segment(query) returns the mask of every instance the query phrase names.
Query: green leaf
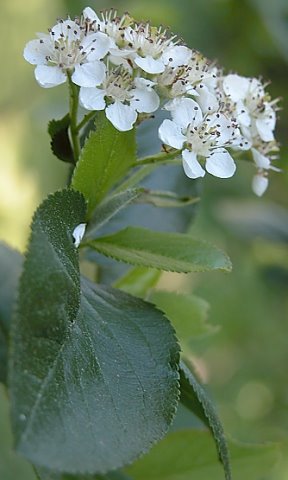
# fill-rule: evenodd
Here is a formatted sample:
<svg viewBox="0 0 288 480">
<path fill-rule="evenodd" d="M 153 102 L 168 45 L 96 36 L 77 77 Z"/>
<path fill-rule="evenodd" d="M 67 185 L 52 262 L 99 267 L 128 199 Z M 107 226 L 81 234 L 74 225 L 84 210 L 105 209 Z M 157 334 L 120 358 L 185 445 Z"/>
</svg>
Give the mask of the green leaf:
<svg viewBox="0 0 288 480">
<path fill-rule="evenodd" d="M 96 131 L 91 132 L 83 147 L 80 159 L 74 171 L 72 182 L 72 187 L 76 190 L 80 191 L 88 201 L 88 217 L 90 217 L 95 207 L 115 184 L 119 180 L 120 180 L 134 162 L 136 154 L 135 129 L 127 132 L 121 132 L 114 128 L 107 119 L 104 112 L 98 112 L 96 116 Z"/>
<path fill-rule="evenodd" d="M 193 239 L 190 235 L 185 234 L 162 232 L 156 232 L 142 228 L 128 227 L 112 235 L 98 238 L 92 241 L 86 242 L 90 247 L 107 256 L 117 260 L 132 264 L 169 271 L 181 272 L 185 273 L 220 269 L 226 271 L 231 270 L 231 263 L 227 256 L 221 251 L 205 242 Z"/>
<path fill-rule="evenodd" d="M 188 196 L 180 197 L 176 193 L 167 191 L 155 191 L 147 189 L 143 189 L 143 192 L 138 201 L 140 203 L 149 203 L 157 207 L 171 208 L 172 207 L 177 208 L 186 206 L 194 204 L 200 201 L 199 197 Z"/>
<path fill-rule="evenodd" d="M 2 385 L 0 385 L 0 433 L 1 431 L 0 440 L 0 480 L 36 480 L 32 467 L 28 463 L 24 458 L 16 454 L 16 453 L 13 449 L 13 441 L 9 418 L 9 402 L 6 388 Z"/>
<path fill-rule="evenodd" d="M 96 232 L 101 228 L 108 222 L 118 213 L 124 208 L 136 200 L 141 194 L 141 190 L 137 189 L 132 189 L 112 195 L 105 199 L 97 206 L 93 213 L 93 217 L 89 223 L 86 233 L 86 237 L 90 238 L 94 237 Z"/>
<path fill-rule="evenodd" d="M 157 445 L 153 448 L 149 454 L 139 460 L 126 470 L 131 476 L 136 480 L 223 480 L 223 472 L 217 459 L 215 450 L 208 432 L 197 430 L 187 430 L 171 433 Z M 278 460 L 279 454 L 278 446 L 272 445 L 247 445 L 234 442 L 229 442 L 229 447 L 231 452 L 233 473 L 233 480 L 253 479 L 254 480 L 263 480 Z"/>
<path fill-rule="evenodd" d="M 7 369 L 8 343 L 10 326 L 14 305 L 17 286 L 22 267 L 22 257 L 20 253 L 0 242 L 0 268 L 1 272 L 0 281 L 0 382 L 6 383 L 7 379 Z"/>
<path fill-rule="evenodd" d="M 34 464 L 61 473 L 103 474 L 127 464 L 149 449 L 153 443 L 161 439 L 169 427 L 177 407 L 179 392 L 178 379 L 179 348 L 169 321 L 153 305 L 111 288 L 97 287 L 84 279 L 82 283 L 81 304 L 77 251 L 73 245 L 72 232 L 76 225 L 82 222 L 85 214 L 85 203 L 83 197 L 77 192 L 70 190 L 56 193 L 43 202 L 34 217 L 30 242 L 20 283 L 17 312 L 12 329 L 13 350 L 10 379 L 12 422 L 17 450 Z"/>
<path fill-rule="evenodd" d="M 48 125 L 48 132 L 51 138 L 51 148 L 54 155 L 59 159 L 65 162 L 74 164 L 74 160 L 73 151 L 71 147 L 68 131 L 70 126 L 70 117 L 67 113 L 62 119 L 58 120 L 51 120 Z"/>
<path fill-rule="evenodd" d="M 214 333 L 218 331 L 218 327 L 207 323 L 209 304 L 203 299 L 191 294 L 181 294 L 173 292 L 159 291 L 153 291 L 148 299 L 164 312 L 171 322 L 176 331 L 177 338 L 180 342 L 183 352 L 190 350 L 189 346 L 192 340 Z"/>
<path fill-rule="evenodd" d="M 126 292 L 138 297 L 145 297 L 151 288 L 155 287 L 162 273 L 158 270 L 145 268 L 146 267 L 134 267 L 125 274 L 117 281 L 115 282 L 114 286 Z M 154 303 L 152 299 L 153 304 Z"/>
<path fill-rule="evenodd" d="M 219 458 L 223 465 L 226 480 L 231 480 L 231 470 L 230 466 L 229 453 L 222 425 L 214 406 L 212 403 L 203 387 L 197 381 L 191 371 L 187 368 L 183 362 L 181 362 L 180 369 L 181 402 L 199 418 L 208 427 L 212 434 L 216 444 Z"/>
<path fill-rule="evenodd" d="M 129 477 L 125 474 L 121 472 L 116 471 L 107 473 L 106 475 L 85 475 L 77 476 L 79 475 L 62 474 L 51 472 L 47 470 L 41 469 L 37 469 L 37 473 L 40 480 L 131 480 L 131 477 Z"/>
</svg>

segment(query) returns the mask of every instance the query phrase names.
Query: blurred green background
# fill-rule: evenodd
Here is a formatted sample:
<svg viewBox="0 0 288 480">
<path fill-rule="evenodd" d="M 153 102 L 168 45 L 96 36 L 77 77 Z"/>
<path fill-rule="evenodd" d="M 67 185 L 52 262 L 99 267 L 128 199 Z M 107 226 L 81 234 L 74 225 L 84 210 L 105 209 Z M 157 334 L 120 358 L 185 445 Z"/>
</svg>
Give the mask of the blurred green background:
<svg viewBox="0 0 288 480">
<path fill-rule="evenodd" d="M 271 174 L 269 190 L 263 199 L 256 198 L 251 191 L 252 166 L 243 161 L 232 179 L 222 180 L 207 176 L 203 183 L 203 195 L 197 218 L 190 231 L 195 235 L 223 247 L 231 257 L 234 267 L 233 274 L 202 274 L 184 279 L 178 275 L 168 275 L 161 282 L 168 289 L 192 291 L 210 302 L 210 323 L 222 326 L 217 334 L 194 343 L 193 358 L 203 379 L 207 383 L 218 406 L 226 431 L 233 438 L 252 442 L 281 441 L 284 446 L 284 457 L 271 478 L 279 480 L 288 479 L 288 297 L 287 293 L 288 281 L 288 150 L 287 145 L 288 121 L 288 0 L 152 0 L 114 1 L 112 5 L 109 1 L 90 2 L 90 6 L 96 10 L 113 6 L 121 12 L 128 10 L 136 19 L 149 19 L 155 24 L 168 25 L 186 41 L 189 46 L 198 49 L 211 59 L 216 59 L 227 71 L 234 71 L 247 76 L 260 76 L 271 83 L 269 90 L 273 97 L 282 97 L 277 130 L 277 136 L 282 145 L 280 158 L 281 174 Z M 87 3 L 79 0 L 12 0 L 0 2 L 0 47 L 2 60 L 0 98 L 0 238 L 21 250 L 25 249 L 31 216 L 38 203 L 50 192 L 62 187 L 67 178 L 67 167 L 56 160 L 50 152 L 46 125 L 49 119 L 62 116 L 67 111 L 67 89 L 63 86 L 46 91 L 38 86 L 33 76 L 33 67 L 23 61 L 22 51 L 26 42 L 34 37 L 36 31 L 46 31 L 59 16 L 78 14 Z M 1 444 L 7 431 L 5 420 L 0 418 Z M 6 450 L 5 456 L 14 464 L 14 457 Z M 11 480 L 18 480 L 11 472 Z"/>
</svg>

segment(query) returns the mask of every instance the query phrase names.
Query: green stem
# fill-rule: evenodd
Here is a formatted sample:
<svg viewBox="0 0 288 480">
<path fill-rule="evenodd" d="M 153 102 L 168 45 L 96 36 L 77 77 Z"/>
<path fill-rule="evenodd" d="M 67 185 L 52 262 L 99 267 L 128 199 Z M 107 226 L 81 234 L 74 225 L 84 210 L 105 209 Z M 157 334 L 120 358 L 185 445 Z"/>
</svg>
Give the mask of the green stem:
<svg viewBox="0 0 288 480">
<path fill-rule="evenodd" d="M 75 163 L 76 164 L 79 158 L 80 154 L 80 142 L 78 132 L 77 122 L 79 101 L 79 87 L 72 82 L 71 75 L 72 74 L 68 73 L 68 77 L 70 94 L 69 102 L 70 110 L 70 131 Z"/>
<path fill-rule="evenodd" d="M 77 126 L 77 132 L 78 132 L 94 117 L 96 113 L 95 111 L 91 111 L 91 112 L 85 115 L 82 120 L 81 120 Z"/>
<path fill-rule="evenodd" d="M 171 152 L 161 152 L 158 154 L 150 156 L 145 157 L 139 160 L 132 164 L 132 168 L 135 167 L 146 165 L 150 164 L 163 163 L 169 162 L 176 159 L 180 154 L 182 150 L 175 150 Z"/>
</svg>

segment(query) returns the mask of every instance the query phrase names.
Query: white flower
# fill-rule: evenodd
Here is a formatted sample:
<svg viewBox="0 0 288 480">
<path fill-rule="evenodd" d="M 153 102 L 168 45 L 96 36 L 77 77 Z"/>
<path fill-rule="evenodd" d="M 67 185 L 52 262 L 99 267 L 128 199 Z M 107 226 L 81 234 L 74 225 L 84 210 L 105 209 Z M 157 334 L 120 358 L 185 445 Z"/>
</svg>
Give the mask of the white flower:
<svg viewBox="0 0 288 480">
<path fill-rule="evenodd" d="M 270 142 L 274 140 L 274 136 L 273 132 L 275 128 L 276 120 L 276 115 L 273 106 L 273 102 L 269 102 L 269 98 L 265 92 L 264 87 L 258 79 L 247 78 L 234 74 L 230 74 L 223 78 L 223 89 L 225 93 L 235 104 L 235 112 L 237 120 L 241 127 L 243 134 L 250 140 L 258 135 L 263 142 Z"/>
<path fill-rule="evenodd" d="M 105 76 L 106 68 L 104 64 L 101 60 L 108 52 L 111 45 L 111 40 L 107 35 L 101 32 L 90 33 L 86 29 L 85 25 L 68 19 L 68 20 L 58 22 L 49 32 L 49 34 L 40 34 L 38 39 L 33 40 L 27 43 L 24 50 L 24 58 L 31 64 L 36 65 L 35 72 L 36 81 L 43 87 L 48 88 L 65 83 L 68 71 L 72 75 L 72 81 L 76 84 L 81 86 L 92 87 L 101 84 Z"/>
<path fill-rule="evenodd" d="M 151 113 L 157 110 L 160 102 L 157 93 L 153 90 L 154 82 L 138 77 L 134 79 L 126 72 L 121 69 L 118 69 L 111 72 L 106 78 L 102 85 L 98 88 L 86 88 L 82 87 L 80 90 L 80 102 L 85 109 L 90 110 L 105 110 L 106 116 L 119 131 L 127 131 L 132 129 L 135 122 L 136 122 L 138 113 Z"/>
<path fill-rule="evenodd" d="M 264 154 L 256 148 L 251 149 L 254 162 L 257 169 L 257 174 L 253 177 L 252 184 L 252 189 L 257 196 L 262 196 L 266 190 L 268 186 L 268 170 L 272 170 L 278 172 L 282 171 L 280 169 L 271 164 L 271 158 L 268 157 L 268 154 Z M 265 150 L 265 148 L 263 144 L 259 147 Z"/>
<path fill-rule="evenodd" d="M 151 27 L 148 23 L 146 24 L 137 24 L 133 27 L 129 27 L 125 29 L 125 39 L 128 47 L 130 47 L 132 51 L 130 56 L 137 67 L 150 74 L 158 74 L 164 72 L 166 66 L 173 67 L 177 67 L 181 65 L 187 64 L 192 55 L 192 51 L 185 46 L 176 44 L 174 40 L 177 36 L 168 37 L 165 29 Z"/>
<path fill-rule="evenodd" d="M 198 157 L 205 157 L 205 168 L 208 173 L 221 178 L 229 178 L 235 173 L 236 167 L 233 159 L 225 147 L 231 147 L 238 134 L 238 130 L 236 125 L 222 113 L 211 113 L 204 116 L 197 102 L 188 98 L 175 99 L 165 107 L 172 112 L 172 120 L 165 119 L 159 129 L 159 135 L 162 142 L 174 148 L 182 149 L 183 168 L 187 176 L 191 178 L 197 178 L 205 175 L 205 171 L 199 162 Z"/>
<path fill-rule="evenodd" d="M 85 223 L 81 223 L 75 228 L 72 234 L 74 240 L 74 244 L 76 248 L 78 248 L 85 233 L 86 228 L 86 224 Z"/>
</svg>

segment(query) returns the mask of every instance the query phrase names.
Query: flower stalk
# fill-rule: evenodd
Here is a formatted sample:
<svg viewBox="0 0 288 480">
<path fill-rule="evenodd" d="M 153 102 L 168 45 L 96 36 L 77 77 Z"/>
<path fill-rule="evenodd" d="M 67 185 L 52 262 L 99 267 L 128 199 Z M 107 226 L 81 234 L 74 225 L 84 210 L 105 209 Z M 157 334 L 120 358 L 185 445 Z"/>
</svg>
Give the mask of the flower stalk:
<svg viewBox="0 0 288 480">
<path fill-rule="evenodd" d="M 69 99 L 70 115 L 70 132 L 74 158 L 74 163 L 76 164 L 79 158 L 81 149 L 80 144 L 79 134 L 78 117 L 79 95 L 79 87 L 73 83 L 70 73 L 67 73 L 69 85 L 69 95 L 70 95 Z"/>
</svg>

